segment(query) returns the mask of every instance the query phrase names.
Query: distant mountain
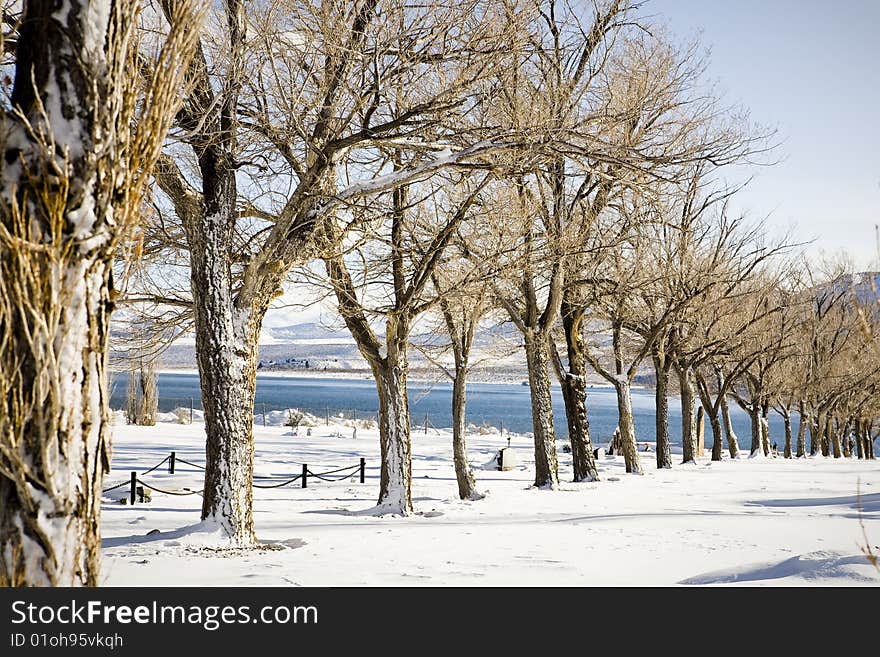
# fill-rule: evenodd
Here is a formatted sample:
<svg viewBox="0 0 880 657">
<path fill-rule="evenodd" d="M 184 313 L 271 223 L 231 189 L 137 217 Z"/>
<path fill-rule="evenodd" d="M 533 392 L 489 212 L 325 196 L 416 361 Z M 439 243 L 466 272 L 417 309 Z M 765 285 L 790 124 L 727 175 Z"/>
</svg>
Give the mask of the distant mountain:
<svg viewBox="0 0 880 657">
<path fill-rule="evenodd" d="M 353 342 L 351 335 L 345 327 L 333 328 L 319 323 L 311 322 L 280 327 L 264 328 L 261 337 L 261 344 L 280 344 L 284 343 L 295 344 L 303 344 L 305 340 L 315 344 L 322 342 L 329 344 L 338 343 L 349 343 Z"/>
</svg>

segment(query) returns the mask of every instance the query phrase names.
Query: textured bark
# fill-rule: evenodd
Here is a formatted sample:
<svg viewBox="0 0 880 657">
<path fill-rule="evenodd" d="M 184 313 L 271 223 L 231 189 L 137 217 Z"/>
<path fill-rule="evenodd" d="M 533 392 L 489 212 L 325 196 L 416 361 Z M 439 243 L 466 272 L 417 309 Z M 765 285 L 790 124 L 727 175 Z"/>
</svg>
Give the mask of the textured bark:
<svg viewBox="0 0 880 657">
<path fill-rule="evenodd" d="M 379 421 L 381 456 L 382 460 L 379 498 L 377 505 L 386 512 L 407 515 L 413 512 L 411 488 L 411 445 L 410 420 L 407 391 L 407 372 L 408 368 L 405 350 L 401 350 L 395 357 L 390 355 L 381 366 L 373 366 L 379 397 Z"/>
<path fill-rule="evenodd" d="M 221 526 L 234 546 L 248 547 L 255 544 L 252 508 L 253 458 L 253 409 L 256 382 L 257 340 L 261 316 L 251 317 L 248 312 L 235 310 L 230 297 L 216 291 L 215 286 L 228 284 L 229 278 L 220 268 L 214 269 L 211 260 L 194 250 L 192 268 L 192 277 L 203 279 L 193 284 L 195 300 L 196 350 L 206 430 L 206 464 L 202 519 L 215 521 Z"/>
<path fill-rule="evenodd" d="M 583 341 L 581 335 L 583 312 L 569 305 L 563 300 L 561 313 L 568 355 L 568 367 L 566 372 L 560 365 L 557 367 L 565 405 L 569 439 L 572 451 L 573 481 L 598 481 L 599 477 L 594 457 L 586 406 L 586 364 Z"/>
<path fill-rule="evenodd" d="M 466 370 L 457 368 L 453 384 L 452 403 L 453 427 L 453 456 L 459 495 L 462 500 L 480 498 L 476 488 L 476 482 L 467 457 L 466 432 Z"/>
<path fill-rule="evenodd" d="M 24 312 L 0 317 L 0 331 L 8 333 L 9 342 L 4 348 L 2 377 L 14 381 L 6 365 L 16 362 L 16 391 L 3 390 L 0 423 L 3 454 L 0 458 L 0 586 L 96 586 L 99 582 L 100 535 L 99 528 L 102 477 L 109 465 L 109 424 L 106 357 L 109 322 L 110 263 L 85 258 L 58 271 L 49 263 L 44 263 L 46 278 L 54 278 L 57 286 L 33 287 L 31 301 L 49 318 L 58 317 L 53 328 Z M 7 267 L 16 263 L 0 250 L 0 277 L 12 274 Z M 27 334 L 38 338 L 43 346 L 35 351 L 27 346 Z"/>
<path fill-rule="evenodd" d="M 696 456 L 696 434 L 695 411 L 695 395 L 689 367 L 678 367 L 677 372 L 679 379 L 681 399 L 682 419 L 682 433 L 683 463 L 695 462 Z"/>
<path fill-rule="evenodd" d="M 224 529 L 232 544 L 244 547 L 255 544 L 252 511 L 253 444 L 253 410 L 257 356 L 257 340 L 267 301 L 262 300 L 255 306 L 238 307 L 232 285 L 231 257 L 234 228 L 237 217 L 237 190 L 233 160 L 234 139 L 230 136 L 225 142 L 218 140 L 199 153 L 204 205 L 199 215 L 185 217 L 184 224 L 190 249 L 190 268 L 197 356 L 206 430 L 206 468 L 202 520 L 214 520 Z"/>
<path fill-rule="evenodd" d="M 109 468 L 107 356 L 110 315 L 119 293 L 113 289 L 113 262 L 119 243 L 127 237 L 141 207 L 143 190 L 176 107 L 170 89 L 177 88 L 188 58 L 187 30 L 172 28 L 162 50 L 167 67 L 147 80 L 144 91 L 153 102 L 147 106 L 136 105 L 130 71 L 139 3 L 133 1 L 31 0 L 24 2 L 15 54 L 15 82 L 8 106 L 0 111 L 0 255 L 0 585 L 51 586 L 98 585 L 100 506 L 103 473 Z M 178 3 L 178 11 L 196 23 L 190 4 Z"/>
<path fill-rule="evenodd" d="M 864 434 L 865 436 L 864 424 L 862 420 L 857 420 L 855 424 L 856 441 L 855 439 L 857 459 L 861 459 L 865 458 L 865 453 Z"/>
<path fill-rule="evenodd" d="M 656 354 L 652 357 L 656 378 L 655 398 L 656 454 L 657 469 L 668 469 L 672 467 L 672 461 L 669 432 L 668 415 L 668 392 L 669 364 Z"/>
<path fill-rule="evenodd" d="M 530 387 L 534 440 L 536 473 L 534 486 L 540 487 L 558 488 L 558 464 L 556 451 L 549 369 L 550 365 L 547 338 L 543 333 L 536 333 L 530 330 L 525 333 L 525 347 Z"/>
<path fill-rule="evenodd" d="M 615 384 L 618 408 L 620 437 L 620 446 L 624 456 L 626 473 L 643 474 L 638 453 L 633 419 L 630 386 L 628 381 L 618 380 Z"/>
<path fill-rule="evenodd" d="M 796 458 L 804 458 L 806 455 L 806 432 L 808 420 L 806 413 L 805 401 L 799 401 L 799 424 L 797 437 Z"/>
<path fill-rule="evenodd" d="M 730 417 L 728 401 L 725 394 L 721 401 L 721 411 L 724 429 L 727 437 L 728 448 L 731 458 L 738 458 L 739 454 L 738 438 L 733 428 L 732 422 Z"/>
<path fill-rule="evenodd" d="M 104 49 L 111 15 L 126 30 L 134 14 L 114 13 L 112 3 L 78 0 L 26 1 L 17 45 L 15 81 L 10 101 L 21 113 L 1 112 L 0 137 L 4 160 L 0 167 L 0 373 L 0 586 L 70 586 L 99 584 L 99 526 L 102 477 L 109 464 L 107 352 L 111 303 L 115 201 L 126 197 L 115 189 L 113 119 L 105 109 L 120 96 L 121 82 Z M 126 221 L 121 207 L 118 222 Z"/>
</svg>

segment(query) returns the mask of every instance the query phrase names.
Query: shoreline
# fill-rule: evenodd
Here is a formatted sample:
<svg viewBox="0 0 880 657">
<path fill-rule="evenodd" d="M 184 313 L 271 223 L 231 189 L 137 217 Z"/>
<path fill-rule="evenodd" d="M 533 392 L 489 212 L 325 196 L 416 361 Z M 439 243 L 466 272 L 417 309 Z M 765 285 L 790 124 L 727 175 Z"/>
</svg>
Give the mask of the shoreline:
<svg viewBox="0 0 880 657">
<path fill-rule="evenodd" d="M 312 371 L 280 370 L 258 370 L 256 377 L 292 379 L 323 379 L 373 381 L 373 376 L 368 371 L 354 370 L 316 370 Z M 469 379 L 467 384 L 504 385 L 523 385 L 525 379 L 519 378 L 500 379 L 496 377 L 491 380 Z M 408 376 L 408 381 L 413 383 L 446 384 L 451 385 L 451 380 L 446 377 L 431 378 L 417 374 Z M 198 376 L 198 370 L 193 368 L 159 368 L 158 374 L 172 374 Z M 588 382 L 587 389 L 614 389 L 613 385 L 609 383 L 597 382 Z M 633 384 L 630 389 L 645 390 L 652 390 L 654 387 L 637 384 Z M 111 369 L 111 374 L 118 374 L 127 372 L 127 370 Z M 551 385 L 555 388 L 560 388 L 558 381 L 553 381 Z"/>
</svg>

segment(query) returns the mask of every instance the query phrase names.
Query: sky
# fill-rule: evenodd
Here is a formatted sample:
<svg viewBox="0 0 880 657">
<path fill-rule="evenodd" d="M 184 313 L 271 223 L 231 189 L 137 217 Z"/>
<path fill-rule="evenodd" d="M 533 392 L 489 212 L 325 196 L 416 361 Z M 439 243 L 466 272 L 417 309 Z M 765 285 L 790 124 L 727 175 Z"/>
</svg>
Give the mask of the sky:
<svg viewBox="0 0 880 657">
<path fill-rule="evenodd" d="M 810 257 L 846 250 L 859 268 L 877 268 L 878 251 L 874 226 L 880 222 L 880 68 L 880 35 L 880 0 L 651 0 L 642 6 L 640 13 L 664 18 L 673 34 L 682 39 L 700 34 L 701 43 L 710 48 L 708 75 L 717 82 L 727 101 L 748 108 L 753 121 L 777 129 L 780 145 L 773 157 L 779 163 L 754 169 L 754 181 L 740 194 L 738 206 L 756 220 L 764 218 L 774 232 L 797 226 L 799 238 L 816 240 L 807 248 Z"/>
<path fill-rule="evenodd" d="M 707 74 L 730 104 L 748 108 L 752 121 L 777 131 L 778 148 L 768 159 L 776 164 L 736 170 L 730 182 L 754 178 L 731 205 L 754 221 L 763 221 L 772 235 L 793 232 L 795 241 L 813 241 L 804 248 L 810 259 L 845 251 L 853 258 L 857 269 L 880 269 L 875 227 L 880 221 L 880 67 L 880 37 L 875 33 L 880 23 L 880 0 L 647 0 L 639 13 L 662 20 L 675 37 L 684 41 L 697 36 L 710 51 Z M 328 303 L 305 310 L 274 310 L 267 318 L 267 326 L 281 326 L 299 322 L 334 318 Z"/>
</svg>

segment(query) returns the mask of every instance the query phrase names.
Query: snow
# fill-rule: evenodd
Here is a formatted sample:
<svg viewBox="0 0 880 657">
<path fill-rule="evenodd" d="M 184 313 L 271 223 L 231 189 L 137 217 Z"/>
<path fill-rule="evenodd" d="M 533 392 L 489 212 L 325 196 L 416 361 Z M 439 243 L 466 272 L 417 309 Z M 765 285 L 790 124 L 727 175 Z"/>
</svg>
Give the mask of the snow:
<svg viewBox="0 0 880 657">
<path fill-rule="evenodd" d="M 349 422 L 326 426 L 321 418 L 308 437 L 302 427 L 295 437 L 283 426 L 254 426 L 256 479 L 298 475 L 304 462 L 317 473 L 367 460 L 367 482 L 360 485 L 356 475 L 340 482 L 309 481 L 309 485 L 254 490 L 255 528 L 264 549 L 219 551 L 211 547 L 220 542 L 215 526 L 199 523 L 201 497 L 154 494 L 152 503 L 127 506 L 113 501 L 127 495 L 127 486 L 105 495 L 102 514 L 104 540 L 102 578 L 107 585 L 466 585 L 879 585 L 880 575 L 859 551 L 865 542 L 859 517 L 873 546 L 880 543 L 880 463 L 841 458 L 709 460 L 701 457 L 691 466 L 658 471 L 646 460 L 644 476 L 627 475 L 619 455 L 598 459 L 601 482 L 571 484 L 571 461 L 558 440 L 561 482 L 559 491 L 534 490 L 533 446 L 525 435 L 511 435 L 519 467 L 510 471 L 480 469 L 508 441 L 497 434 L 468 434 L 469 454 L 484 499 L 474 502 L 457 499 L 450 431 L 412 432 L 414 515 L 378 517 L 379 444 L 376 426 L 359 425 L 355 440 Z M 113 471 L 105 478 L 105 487 L 127 479 L 130 468 L 147 469 L 175 450 L 179 459 L 204 464 L 204 428 L 198 421 L 192 425 L 161 423 L 155 427 L 114 426 Z M 202 471 L 179 462 L 174 476 L 163 467 L 141 478 L 163 489 L 202 488 Z"/>
</svg>

